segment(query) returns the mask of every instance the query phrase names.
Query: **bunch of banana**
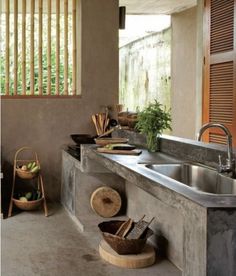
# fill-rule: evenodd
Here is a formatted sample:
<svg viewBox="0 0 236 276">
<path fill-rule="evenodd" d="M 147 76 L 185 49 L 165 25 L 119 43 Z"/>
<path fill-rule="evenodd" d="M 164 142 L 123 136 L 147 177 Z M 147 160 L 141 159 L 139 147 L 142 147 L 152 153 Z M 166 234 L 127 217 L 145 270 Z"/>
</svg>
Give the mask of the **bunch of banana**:
<svg viewBox="0 0 236 276">
<path fill-rule="evenodd" d="M 40 168 L 37 164 L 36 166 L 36 162 L 31 162 L 26 165 L 23 165 L 21 168 L 21 170 L 26 171 L 28 171 L 32 173 L 37 173 L 40 169 Z"/>
</svg>

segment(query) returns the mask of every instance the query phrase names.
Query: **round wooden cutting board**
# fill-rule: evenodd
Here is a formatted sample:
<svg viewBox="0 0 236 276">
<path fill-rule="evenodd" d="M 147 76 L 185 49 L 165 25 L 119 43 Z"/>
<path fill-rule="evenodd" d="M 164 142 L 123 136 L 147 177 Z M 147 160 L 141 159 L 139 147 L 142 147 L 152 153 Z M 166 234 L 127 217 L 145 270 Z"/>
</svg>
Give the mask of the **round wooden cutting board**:
<svg viewBox="0 0 236 276">
<path fill-rule="evenodd" d="M 110 187 L 105 186 L 97 189 L 93 192 L 90 199 L 90 203 L 93 210 L 99 215 L 107 218 L 115 216 L 119 211 L 121 207 L 121 198 L 118 192 Z"/>
<path fill-rule="evenodd" d="M 133 254 L 127 255 L 120 255 L 113 250 L 103 239 L 100 243 L 99 248 L 99 252 L 101 257 L 106 261 L 112 264 L 120 267 L 129 268 L 141 268 L 149 266 L 155 263 L 155 252 L 154 248 L 150 245 L 146 244 L 142 253 L 131 255 Z"/>
</svg>

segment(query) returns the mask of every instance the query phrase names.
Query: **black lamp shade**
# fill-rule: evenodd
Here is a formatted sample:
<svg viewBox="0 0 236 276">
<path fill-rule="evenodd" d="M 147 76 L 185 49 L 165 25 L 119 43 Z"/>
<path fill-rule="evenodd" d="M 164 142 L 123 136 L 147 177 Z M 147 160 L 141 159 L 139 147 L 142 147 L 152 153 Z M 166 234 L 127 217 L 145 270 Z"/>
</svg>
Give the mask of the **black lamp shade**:
<svg viewBox="0 0 236 276">
<path fill-rule="evenodd" d="M 126 8 L 125 6 L 121 6 L 120 8 L 119 6 L 119 29 L 125 29 L 125 20 L 126 12 Z"/>
</svg>

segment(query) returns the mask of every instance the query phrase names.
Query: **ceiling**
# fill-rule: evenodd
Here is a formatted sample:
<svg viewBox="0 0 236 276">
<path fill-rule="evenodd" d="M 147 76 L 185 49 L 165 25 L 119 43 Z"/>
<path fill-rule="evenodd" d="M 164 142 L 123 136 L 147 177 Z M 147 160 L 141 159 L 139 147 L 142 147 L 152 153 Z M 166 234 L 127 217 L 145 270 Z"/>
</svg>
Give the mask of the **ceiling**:
<svg viewBox="0 0 236 276">
<path fill-rule="evenodd" d="M 126 13 L 129 14 L 171 14 L 177 12 L 179 12 L 194 6 L 197 4 L 197 0 L 119 0 L 119 6 L 126 6 Z"/>
</svg>

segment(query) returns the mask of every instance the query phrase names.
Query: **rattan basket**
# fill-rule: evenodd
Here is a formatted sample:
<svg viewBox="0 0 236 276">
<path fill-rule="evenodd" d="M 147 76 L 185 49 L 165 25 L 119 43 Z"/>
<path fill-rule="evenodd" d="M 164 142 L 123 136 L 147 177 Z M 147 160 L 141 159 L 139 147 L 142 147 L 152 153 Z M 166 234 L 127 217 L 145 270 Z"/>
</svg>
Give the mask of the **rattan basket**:
<svg viewBox="0 0 236 276">
<path fill-rule="evenodd" d="M 27 211 L 34 210 L 38 208 L 41 204 L 43 200 L 43 197 L 37 200 L 29 201 L 21 201 L 17 199 L 13 198 L 12 199 L 14 203 L 19 209 Z"/>
<path fill-rule="evenodd" d="M 114 234 L 116 233 L 116 232 L 123 223 L 125 221 L 119 221 L 113 220 L 115 221 L 106 221 L 99 224 L 98 225 L 104 239 L 111 247 L 114 250 L 120 255 L 137 254 L 141 253 L 145 245 L 147 240 L 153 233 L 153 231 L 149 228 L 147 228 L 143 235 L 143 237 L 139 239 L 128 239 L 120 237 Z"/>
<path fill-rule="evenodd" d="M 16 168 L 17 175 L 21 178 L 24 179 L 33 179 L 36 175 L 37 177 L 38 172 L 34 173 L 33 173 L 29 171 L 25 171 L 20 168 Z"/>
</svg>

